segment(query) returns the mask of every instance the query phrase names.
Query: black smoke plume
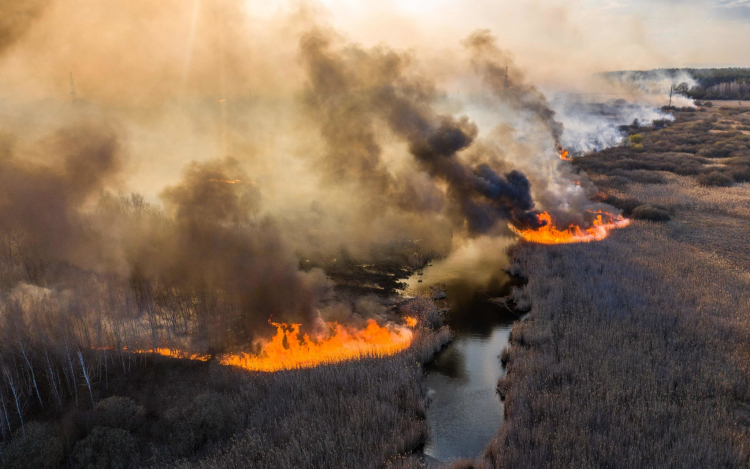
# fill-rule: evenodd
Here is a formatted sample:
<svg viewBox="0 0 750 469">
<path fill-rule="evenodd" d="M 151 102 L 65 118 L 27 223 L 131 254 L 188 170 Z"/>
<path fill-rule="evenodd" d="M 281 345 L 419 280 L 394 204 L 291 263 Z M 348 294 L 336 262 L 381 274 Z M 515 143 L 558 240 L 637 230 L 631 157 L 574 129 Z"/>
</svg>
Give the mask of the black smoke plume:
<svg viewBox="0 0 750 469">
<path fill-rule="evenodd" d="M 553 138 L 555 146 L 559 146 L 563 133 L 563 124 L 555 119 L 555 113 L 550 107 L 545 96 L 534 86 L 525 82 L 522 73 L 515 65 L 511 57 L 497 46 L 497 39 L 487 30 L 478 30 L 464 40 L 463 44 L 471 54 L 471 60 L 474 67 L 497 96 L 517 111 L 532 113 L 547 130 Z"/>
<path fill-rule="evenodd" d="M 60 130 L 40 144 L 36 150 L 47 157 L 48 163 L 32 162 L 24 155 L 17 155 L 17 140 L 11 135 L 1 136 L 2 148 L 0 152 L 0 232 L 8 236 L 24 239 L 35 258 L 77 263 L 85 267 L 96 267 L 98 258 L 106 248 L 101 245 L 99 234 L 90 228 L 83 215 L 83 206 L 104 190 L 123 168 L 124 162 L 118 139 L 114 130 L 103 124 L 79 124 Z M 45 281 L 37 269 L 33 269 L 32 281 Z"/>
<path fill-rule="evenodd" d="M 318 303 L 327 289 L 327 279 L 321 270 L 300 271 L 298 258 L 272 219 L 258 215 L 261 194 L 233 158 L 188 164 L 180 183 L 166 188 L 161 195 L 165 211 L 144 201 L 141 196 L 115 197 L 106 192 L 116 186 L 127 164 L 115 129 L 102 124 L 80 124 L 55 132 L 53 136 L 21 150 L 10 135 L 2 136 L 0 150 L 0 242 L 2 246 L 1 287 L 6 294 L 26 284 L 44 287 L 48 293 L 76 299 L 72 305 L 68 300 L 58 302 L 77 311 L 58 314 L 58 319 L 71 320 L 74 316 L 92 324 L 102 321 L 100 303 L 109 303 L 110 325 L 98 323 L 104 336 L 86 346 L 105 346 L 115 336 L 119 342 L 124 333 L 112 331 L 117 317 L 132 325 L 131 337 L 141 337 L 140 329 L 147 328 L 150 342 L 130 342 L 130 348 L 164 346 L 171 339 L 187 339 L 201 351 L 217 351 L 245 344 L 270 333 L 269 318 L 276 321 L 301 323 L 310 331 L 319 325 Z M 35 154 L 46 155 L 37 162 L 30 162 Z M 0 317 L 6 304 L 0 296 Z"/>
<path fill-rule="evenodd" d="M 514 170 L 502 175 L 485 163 L 473 167 L 462 162 L 458 154 L 472 145 L 478 134 L 477 127 L 465 117 L 457 118 L 436 112 L 432 107 L 438 95 L 433 83 L 421 76 L 410 74 L 408 68 L 411 58 L 381 46 L 369 51 L 353 45 L 340 50 L 333 50 L 329 36 L 317 30 L 304 36 L 301 42 L 301 54 L 310 78 L 306 96 L 308 104 L 322 117 L 321 132 L 329 146 L 329 164 L 337 168 L 341 159 L 346 161 L 345 167 L 358 169 L 355 174 L 369 185 L 374 182 L 385 189 L 379 193 L 396 199 L 403 190 L 380 166 L 379 147 L 372 130 L 378 123 L 385 124 L 390 131 L 405 142 L 419 169 L 433 177 L 433 185 L 446 184 L 447 211 L 458 229 L 465 229 L 471 234 L 487 233 L 497 228 L 500 221 L 510 221 L 520 227 L 536 227 L 540 225 L 531 195 L 529 182 L 523 173 Z"/>
<path fill-rule="evenodd" d="M 165 189 L 162 195 L 165 205 L 174 218 L 174 235 L 162 252 L 148 263 L 147 271 L 155 278 L 168 285 L 199 291 L 221 292 L 235 310 L 228 319 L 235 340 L 241 344 L 261 332 L 269 319 L 284 322 L 300 322 L 307 327 L 313 327 L 319 318 L 316 307 L 326 287 L 326 277 L 318 268 L 306 273 L 298 269 L 299 261 L 271 219 L 266 217 L 255 220 L 253 214 L 258 212 L 260 194 L 233 158 L 203 163 L 193 163 L 188 166 L 180 183 Z"/>
</svg>

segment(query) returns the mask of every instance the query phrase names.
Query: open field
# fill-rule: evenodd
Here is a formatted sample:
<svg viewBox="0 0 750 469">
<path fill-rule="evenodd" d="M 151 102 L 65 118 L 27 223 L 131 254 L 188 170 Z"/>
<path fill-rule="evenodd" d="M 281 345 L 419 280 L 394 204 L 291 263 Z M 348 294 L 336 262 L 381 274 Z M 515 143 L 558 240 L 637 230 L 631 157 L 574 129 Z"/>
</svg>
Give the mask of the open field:
<svg viewBox="0 0 750 469">
<path fill-rule="evenodd" d="M 672 128 L 643 133 L 643 148 L 614 148 L 576 161 L 607 195 L 660 207 L 670 214 L 670 222 L 634 221 L 629 228 L 615 231 L 601 243 L 546 246 L 523 244 L 514 250 L 515 269 L 528 276 L 528 285 L 516 292 L 517 300 L 531 305 L 530 314 L 513 329 L 507 377 L 499 382 L 499 390 L 506 395 L 506 423 L 481 458 L 455 467 L 540 468 L 694 468 L 750 466 L 750 256 L 750 186 L 739 177 L 729 181 L 726 188 L 704 184 L 700 176 L 712 170 L 727 174 L 733 164 L 749 157 L 744 138 L 736 131 L 716 141 L 712 127 L 723 118 L 731 127 L 746 116 L 723 111 L 680 116 Z M 712 150 L 727 143 L 728 138 L 738 145 L 720 159 L 710 159 Z"/>
</svg>

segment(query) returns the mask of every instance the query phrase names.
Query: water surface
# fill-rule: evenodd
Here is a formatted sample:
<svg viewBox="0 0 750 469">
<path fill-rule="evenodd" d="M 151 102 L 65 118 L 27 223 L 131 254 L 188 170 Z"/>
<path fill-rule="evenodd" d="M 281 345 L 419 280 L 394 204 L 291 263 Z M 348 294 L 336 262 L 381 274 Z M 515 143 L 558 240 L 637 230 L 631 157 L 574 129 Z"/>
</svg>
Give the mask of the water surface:
<svg viewBox="0 0 750 469">
<path fill-rule="evenodd" d="M 505 373 L 500 364 L 499 354 L 508 343 L 511 326 L 518 316 L 514 311 L 491 299 L 508 295 L 511 285 L 518 285 L 519 281 L 510 277 L 499 268 L 480 283 L 469 281 L 459 273 L 439 271 L 442 267 L 437 265 L 425 269 L 424 275 L 412 277 L 409 281 L 411 291 L 431 292 L 430 286 L 436 284 L 444 288 L 447 298 L 441 302 L 449 309 L 447 323 L 455 334 L 454 339 L 427 367 L 425 382 L 431 402 L 427 409 L 428 439 L 424 449 L 425 454 L 441 461 L 448 461 L 465 457 L 472 458 L 480 455 L 503 423 L 503 404 L 496 391 L 497 380 Z"/>
</svg>

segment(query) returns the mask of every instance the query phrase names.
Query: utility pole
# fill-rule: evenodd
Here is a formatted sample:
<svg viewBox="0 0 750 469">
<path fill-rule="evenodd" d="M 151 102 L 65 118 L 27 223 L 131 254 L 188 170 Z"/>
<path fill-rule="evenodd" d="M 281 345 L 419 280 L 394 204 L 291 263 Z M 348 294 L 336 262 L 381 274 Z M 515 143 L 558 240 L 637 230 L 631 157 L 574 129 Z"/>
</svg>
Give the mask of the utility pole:
<svg viewBox="0 0 750 469">
<path fill-rule="evenodd" d="M 70 72 L 70 84 L 71 92 L 70 90 L 71 99 L 74 103 L 76 100 L 76 93 L 73 79 L 72 72 Z"/>
<path fill-rule="evenodd" d="M 669 102 L 669 106 L 667 107 L 671 108 L 671 102 L 672 100 L 673 86 L 674 88 L 673 84 L 670 88 Z"/>
</svg>

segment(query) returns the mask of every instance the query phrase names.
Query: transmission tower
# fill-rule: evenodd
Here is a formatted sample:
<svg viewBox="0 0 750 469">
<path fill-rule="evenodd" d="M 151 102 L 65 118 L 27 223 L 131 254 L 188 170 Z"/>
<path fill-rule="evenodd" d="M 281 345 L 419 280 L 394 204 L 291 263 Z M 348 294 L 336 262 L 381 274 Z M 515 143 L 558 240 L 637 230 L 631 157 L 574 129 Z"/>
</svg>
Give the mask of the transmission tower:
<svg viewBox="0 0 750 469">
<path fill-rule="evenodd" d="M 669 102 L 669 106 L 667 107 L 671 108 L 672 95 L 673 91 L 673 84 L 670 88 Z"/>
<path fill-rule="evenodd" d="M 72 72 L 70 72 L 70 87 L 71 91 L 70 92 L 71 99 L 74 103 L 76 100 L 76 93 L 73 79 Z"/>
</svg>

